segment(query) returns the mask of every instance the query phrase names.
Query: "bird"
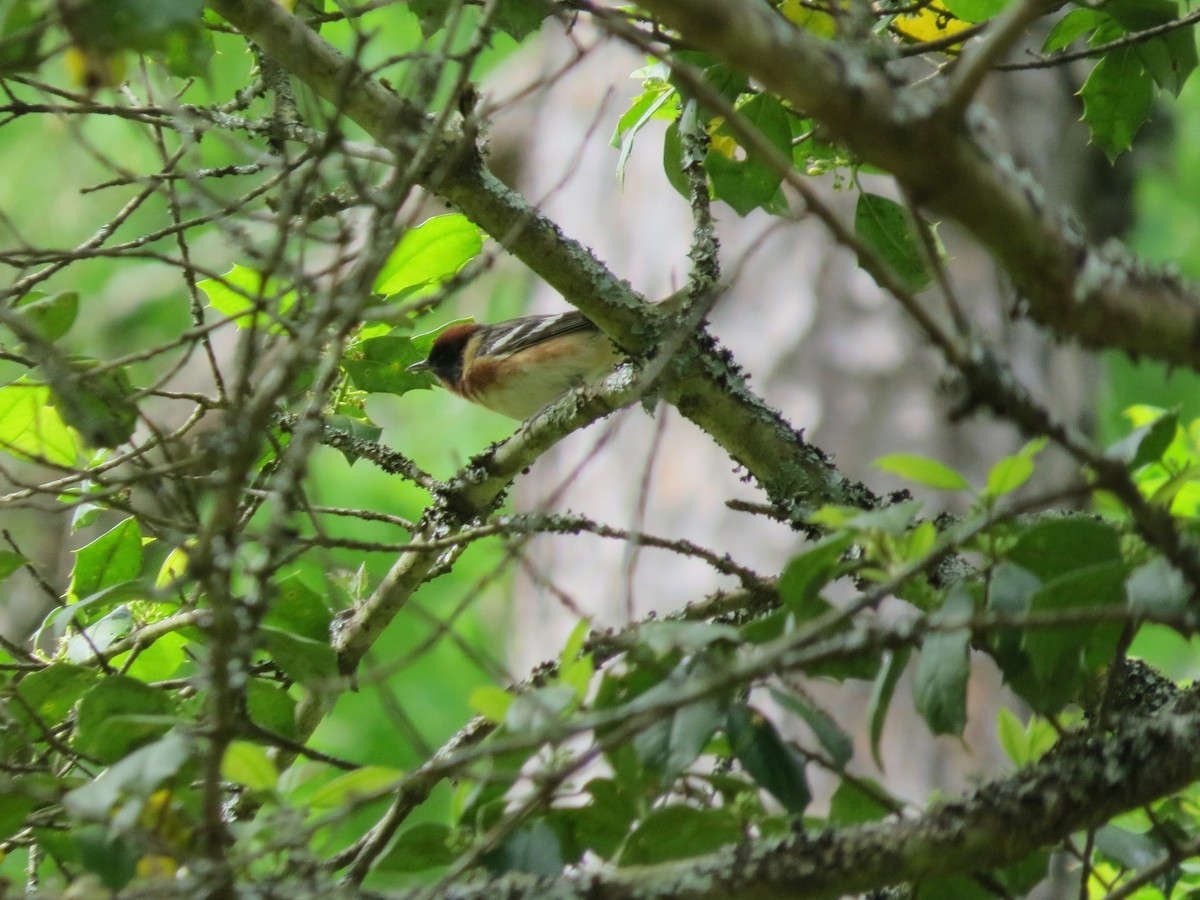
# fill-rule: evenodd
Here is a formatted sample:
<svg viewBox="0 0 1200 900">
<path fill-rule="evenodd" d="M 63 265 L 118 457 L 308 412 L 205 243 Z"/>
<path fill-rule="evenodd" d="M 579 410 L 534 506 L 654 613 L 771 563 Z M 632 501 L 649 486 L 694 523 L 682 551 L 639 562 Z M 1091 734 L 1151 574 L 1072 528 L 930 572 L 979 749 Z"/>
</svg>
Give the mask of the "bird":
<svg viewBox="0 0 1200 900">
<path fill-rule="evenodd" d="M 524 420 L 572 389 L 601 380 L 625 357 L 612 341 L 578 310 L 564 313 L 526 316 L 491 324 L 468 323 L 449 326 L 435 338 L 427 358 L 407 367 L 407 372 L 427 372 L 452 393 L 508 417 Z"/>
</svg>

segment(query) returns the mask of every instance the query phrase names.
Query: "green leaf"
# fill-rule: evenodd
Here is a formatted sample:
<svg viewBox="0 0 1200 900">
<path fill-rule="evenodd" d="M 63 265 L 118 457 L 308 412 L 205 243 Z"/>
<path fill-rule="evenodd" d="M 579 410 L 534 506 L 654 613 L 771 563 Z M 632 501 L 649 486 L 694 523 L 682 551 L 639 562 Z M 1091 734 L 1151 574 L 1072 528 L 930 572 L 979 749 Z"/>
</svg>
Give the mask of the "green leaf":
<svg viewBox="0 0 1200 900">
<path fill-rule="evenodd" d="M 99 677 L 95 670 L 65 663 L 57 663 L 23 677 L 16 688 L 25 704 L 11 701 L 6 705 L 10 714 L 19 721 L 28 721 L 29 717 L 23 706 L 28 705 L 43 725 L 49 727 L 58 726 L 64 721 L 79 698 Z M 41 738 L 40 732 L 35 732 Z"/>
<path fill-rule="evenodd" d="M 20 458 L 46 462 L 53 465 L 73 467 L 78 459 L 79 449 L 75 438 L 51 401 L 51 393 L 48 386 L 34 383 L 23 379 L 0 388 L 0 449 Z"/>
<path fill-rule="evenodd" d="M 78 311 L 78 293 L 73 291 L 60 292 L 49 295 L 39 291 L 32 291 L 21 298 L 14 306 L 14 312 L 45 341 L 56 341 L 64 335 L 75 321 Z"/>
<path fill-rule="evenodd" d="M 143 543 L 139 523 L 131 516 L 121 521 L 107 532 L 76 551 L 68 594 L 76 600 L 88 597 L 106 588 L 135 579 L 141 574 L 143 563 Z"/>
<path fill-rule="evenodd" d="M 713 852 L 723 846 L 741 841 L 743 834 L 742 826 L 730 810 L 721 808 L 698 809 L 686 806 L 676 805 L 655 809 L 643 818 L 627 840 L 619 858 L 620 866 L 646 865 L 698 856 Z"/>
<path fill-rule="evenodd" d="M 1108 16 L 1099 10 L 1079 8 L 1069 12 L 1052 27 L 1042 47 L 1042 53 L 1050 53 L 1065 48 L 1088 32 L 1092 31 L 1108 20 Z"/>
<path fill-rule="evenodd" d="M 833 822 L 845 825 L 863 824 L 881 820 L 892 814 L 892 810 L 869 793 L 850 780 L 842 780 L 832 797 L 830 803 L 829 819 Z M 869 779 L 858 779 L 876 790 L 878 794 L 886 796 L 887 792 L 881 786 Z"/>
<path fill-rule="evenodd" d="M 318 789 L 308 800 L 309 805 L 318 809 L 326 809 L 352 806 L 368 798 L 386 795 L 389 791 L 398 786 L 405 776 L 404 771 L 389 767 L 368 765 L 346 773 L 335 778 Z"/>
<path fill-rule="evenodd" d="M 1104 151 L 1111 161 L 1131 147 L 1134 136 L 1150 115 L 1153 98 L 1153 82 L 1134 49 L 1128 47 L 1109 52 L 1104 56 L 1092 71 L 1079 92 L 1084 102 L 1084 120 L 1090 129 L 1093 141 Z"/>
<path fill-rule="evenodd" d="M 551 4 L 545 0 L 502 0 L 496 8 L 494 25 L 518 42 L 522 41 L 529 35 L 539 30 L 542 22 L 552 11 Z"/>
<path fill-rule="evenodd" d="M 1035 525 L 1023 533 L 1014 548 L 1007 554 L 1009 559 L 1045 582 L 1070 571 L 1120 559 L 1119 535 L 1110 524 L 1096 519 L 1074 517 L 1044 521 Z"/>
<path fill-rule="evenodd" d="M 139 416 L 138 408 L 134 399 L 135 390 L 124 368 L 98 369 L 99 363 L 93 360 L 75 360 L 68 363 L 48 362 L 41 367 L 50 388 L 54 403 L 64 423 L 75 429 L 86 444 L 93 447 L 118 447 L 133 435 Z"/>
<path fill-rule="evenodd" d="M 896 651 L 884 651 L 882 664 L 873 682 L 871 695 L 868 705 L 869 733 L 872 756 L 879 769 L 884 769 L 880 751 L 880 744 L 887 713 L 897 684 L 908 662 L 910 652 L 906 647 Z"/>
<path fill-rule="evenodd" d="M 1000 707 L 997 713 L 996 733 L 998 741 L 1008 757 L 1016 766 L 1022 766 L 1030 761 L 1029 747 L 1026 733 L 1024 727 L 1014 713 L 1007 707 Z"/>
<path fill-rule="evenodd" d="M 682 154 L 682 144 L 679 121 L 675 120 L 668 125 L 664 135 L 663 148 L 663 169 L 669 183 L 685 199 L 689 197 L 689 182 L 683 171 Z"/>
<path fill-rule="evenodd" d="M 710 697 L 679 707 L 657 720 L 634 737 L 633 744 L 639 759 L 647 770 L 657 774 L 659 783 L 664 788 L 670 785 L 700 754 L 712 736 L 724 721 L 726 704 L 718 698 Z M 642 697 L 647 701 L 669 698 L 678 692 L 681 686 L 674 678 L 649 690 Z"/>
<path fill-rule="evenodd" d="M 946 9 L 953 15 L 961 20 L 973 23 L 983 22 L 996 16 L 1006 8 L 1013 0 L 940 0 Z"/>
<path fill-rule="evenodd" d="M 938 461 L 913 454 L 888 454 L 873 461 L 873 466 L 928 487 L 944 490 L 970 490 L 970 485 L 960 473 Z"/>
<path fill-rule="evenodd" d="M 224 778 L 241 785 L 250 791 L 268 792 L 274 790 L 278 782 L 278 772 L 264 749 L 259 745 L 246 741 L 233 741 L 228 746 L 222 759 L 221 770 Z"/>
<path fill-rule="evenodd" d="M 434 822 L 423 822 L 411 826 L 401 832 L 394 843 L 373 867 L 373 871 L 410 873 L 448 865 L 457 858 L 458 853 L 452 846 L 453 831 L 446 824 Z"/>
<path fill-rule="evenodd" d="M 407 6 L 410 11 L 417 16 L 423 38 L 428 38 L 432 36 L 444 26 L 447 17 L 451 10 L 451 5 L 444 0 L 408 0 Z"/>
<path fill-rule="evenodd" d="M 770 691 L 772 697 L 783 707 L 801 717 L 813 732 L 821 746 L 826 752 L 836 769 L 843 769 L 853 756 L 853 739 L 825 711 L 799 697 L 772 687 Z"/>
<path fill-rule="evenodd" d="M 321 595 L 312 590 L 296 575 L 282 579 L 276 586 L 276 595 L 271 601 L 269 610 L 263 620 L 263 625 L 279 629 L 308 639 L 327 643 L 330 638 L 330 632 L 333 616 Z"/>
<path fill-rule="evenodd" d="M 0 550 L 0 581 L 2 581 L 23 567 L 26 562 L 25 558 L 19 554 L 11 551 L 4 550 Z"/>
<path fill-rule="evenodd" d="M 1003 458 L 993 465 L 988 474 L 985 495 L 994 498 L 998 498 L 1018 489 L 1026 483 L 1034 472 L 1034 463 L 1028 455 L 1018 454 Z"/>
<path fill-rule="evenodd" d="M 1137 449 L 1131 464 L 1131 468 L 1138 468 L 1144 465 L 1159 462 L 1181 431 L 1179 425 L 1177 412 L 1171 412 L 1163 415 L 1147 428 L 1143 436 L 1137 445 Z"/>
<path fill-rule="evenodd" d="M 912 900 L 946 900 L 950 898 L 957 900 L 994 900 L 994 892 L 979 884 L 975 877 L 970 875 L 950 875 L 920 881 L 911 895 Z"/>
<path fill-rule="evenodd" d="M 132 629 L 133 618 L 128 606 L 122 604 L 95 622 L 81 628 L 81 632 L 69 635 L 64 645 L 66 659 L 72 662 L 83 663 L 94 660 L 97 654 L 106 650 L 115 643 L 128 635 Z"/>
<path fill-rule="evenodd" d="M 855 231 L 857 238 L 874 251 L 886 262 L 904 286 L 911 292 L 919 292 L 933 282 L 933 274 L 927 265 L 919 236 L 915 233 L 907 212 L 901 205 L 885 197 L 864 192 L 859 194 L 855 216 Z M 939 255 L 944 255 L 939 247 Z"/>
<path fill-rule="evenodd" d="M 148 683 L 165 680 L 175 675 L 187 660 L 188 639 L 181 634 L 172 632 L 161 635 L 149 645 L 111 657 L 110 664 L 113 668 L 141 681 Z"/>
<path fill-rule="evenodd" d="M 320 687 L 339 675 L 336 656 L 327 636 L 321 640 L 309 638 L 270 626 L 264 625 L 260 628 L 260 638 L 271 659 L 289 677 L 302 684 Z"/>
<path fill-rule="evenodd" d="M 297 735 L 295 719 L 295 710 L 296 702 L 284 688 L 276 686 L 256 678 L 249 681 L 247 688 L 247 709 L 250 719 L 258 726 L 289 739 L 295 739 Z"/>
<path fill-rule="evenodd" d="M 207 296 L 210 307 L 233 320 L 237 328 L 253 327 L 273 333 L 287 333 L 278 321 L 289 312 L 296 303 L 297 295 L 294 290 L 284 290 L 276 279 L 266 279 L 261 272 L 236 264 L 219 279 L 205 279 L 197 282 L 197 288 Z"/>
<path fill-rule="evenodd" d="M 76 728 L 73 744 L 79 751 L 106 763 L 115 762 L 137 747 L 161 737 L 174 723 L 172 704 L 165 693 L 126 676 L 108 675 L 80 698 L 76 716 Z"/>
<path fill-rule="evenodd" d="M 0 6 L 0 76 L 35 70 L 40 62 L 40 41 L 46 30 L 38 27 L 44 14 L 44 8 L 31 0 L 12 0 Z"/>
<path fill-rule="evenodd" d="M 499 724 L 504 722 L 513 699 L 513 695 L 507 691 L 491 685 L 485 685 L 476 688 L 472 691 L 468 700 L 468 705 L 479 714 L 492 723 Z"/>
<path fill-rule="evenodd" d="M 460 214 L 449 214 L 431 218 L 406 232 L 389 256 L 376 279 L 373 291 L 390 296 L 441 283 L 455 274 L 482 250 L 482 238 L 479 228 Z"/>
<path fill-rule="evenodd" d="M 726 722 L 726 729 L 732 752 L 746 771 L 755 782 L 774 796 L 790 813 L 801 816 L 811 800 L 805 772 L 805 760 L 797 750 L 784 742 L 771 722 L 743 703 L 730 708 Z"/>
<path fill-rule="evenodd" d="M 1063 627 L 1031 629 L 1026 633 L 1024 644 L 1038 689 L 1033 696 L 1022 694 L 1038 712 L 1048 713 L 1055 711 L 1065 703 L 1075 698 L 1082 686 L 1082 680 L 1089 667 L 1085 663 L 1084 652 L 1095 636 L 1113 630 L 1096 625 L 1079 623 Z M 1118 560 L 1071 571 L 1044 584 L 1032 597 L 1029 611 L 1045 613 L 1116 604 L 1121 600 L 1125 565 Z"/>
<path fill-rule="evenodd" d="M 378 442 L 384 429 L 366 420 L 343 415 L 330 415 L 323 418 L 326 428 L 336 432 L 342 432 L 351 438 L 353 442 L 360 444 L 372 444 Z M 339 444 L 336 448 L 346 460 L 348 465 L 353 465 L 361 456 L 352 445 Z"/>
<path fill-rule="evenodd" d="M 406 336 L 388 335 L 362 341 L 353 348 L 342 361 L 342 365 L 358 389 L 372 393 L 387 393 L 402 395 L 410 390 L 429 388 L 433 382 L 429 373 L 412 373 L 407 371 L 408 367 L 426 358 L 427 354 L 419 351 L 414 345 L 413 339 Z"/>
<path fill-rule="evenodd" d="M 715 141 L 705 157 L 705 167 L 711 180 L 714 196 L 728 203 L 741 217 L 771 201 L 782 182 L 783 171 L 768 162 L 754 147 L 743 148 L 745 157 L 739 158 L 737 152 L 732 159 L 722 151 L 721 141 Z M 737 114 L 742 122 L 755 130 L 786 159 L 791 159 L 791 127 L 787 112 L 780 101 L 769 93 L 762 91 L 737 107 Z M 723 137 L 738 141 L 727 121 L 713 135 L 714 139 Z"/>
<path fill-rule="evenodd" d="M 970 669 L 968 649 L 971 635 L 968 623 L 974 610 L 972 600 L 964 590 L 954 589 L 942 608 L 932 618 L 933 624 L 949 627 L 950 630 L 934 632 L 927 637 L 919 653 L 913 688 L 916 708 L 935 734 L 961 735 L 966 723 L 966 691 Z"/>
<path fill-rule="evenodd" d="M 203 0 L 79 0 L 62 13 L 72 35 L 84 42 L 88 48 L 107 53 L 123 50 L 142 52 L 166 49 L 172 37 L 184 31 L 199 28 L 202 22 Z"/>
<path fill-rule="evenodd" d="M 493 851 L 485 856 L 484 862 L 490 872 L 497 874 L 520 872 L 536 875 L 559 875 L 567 861 L 560 836 L 546 820 L 539 820 L 515 830 Z"/>
<path fill-rule="evenodd" d="M 785 567 L 779 578 L 778 587 L 782 604 L 802 622 L 809 620 L 829 608 L 827 604 L 812 602 L 818 599 L 820 589 L 828 583 L 840 572 L 842 557 L 853 543 L 854 537 L 849 531 L 827 536 L 816 542 L 800 555 L 792 558 Z"/>
<path fill-rule="evenodd" d="M 605 859 L 611 859 L 629 832 L 630 826 L 637 814 L 636 804 L 623 789 L 623 785 L 611 779 L 597 778 L 588 782 L 586 789 L 593 802 L 579 809 L 575 821 L 576 838 L 582 849 L 590 849 Z"/>
<path fill-rule="evenodd" d="M 623 184 L 625 168 L 632 151 L 637 135 L 646 124 L 655 119 L 674 119 L 678 114 L 676 101 L 678 96 L 673 87 L 662 76 L 645 81 L 643 93 L 632 101 L 628 110 L 619 118 L 610 144 L 620 150 L 616 170 L 618 182 Z"/>
</svg>

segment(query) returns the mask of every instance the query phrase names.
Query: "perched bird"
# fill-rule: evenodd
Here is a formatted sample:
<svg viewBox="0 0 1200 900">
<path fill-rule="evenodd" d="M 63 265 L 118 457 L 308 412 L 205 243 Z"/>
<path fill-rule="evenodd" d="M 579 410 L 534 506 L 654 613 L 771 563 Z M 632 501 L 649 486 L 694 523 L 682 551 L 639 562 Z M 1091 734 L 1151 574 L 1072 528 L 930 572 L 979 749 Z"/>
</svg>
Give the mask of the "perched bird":
<svg viewBox="0 0 1200 900">
<path fill-rule="evenodd" d="M 610 339 L 578 311 L 559 314 L 528 316 L 493 324 L 462 324 L 449 327 L 435 339 L 427 359 L 408 367 L 409 372 L 429 372 L 449 391 L 494 411 L 516 419 L 525 419 L 575 387 L 601 380 L 624 358 Z"/>
</svg>

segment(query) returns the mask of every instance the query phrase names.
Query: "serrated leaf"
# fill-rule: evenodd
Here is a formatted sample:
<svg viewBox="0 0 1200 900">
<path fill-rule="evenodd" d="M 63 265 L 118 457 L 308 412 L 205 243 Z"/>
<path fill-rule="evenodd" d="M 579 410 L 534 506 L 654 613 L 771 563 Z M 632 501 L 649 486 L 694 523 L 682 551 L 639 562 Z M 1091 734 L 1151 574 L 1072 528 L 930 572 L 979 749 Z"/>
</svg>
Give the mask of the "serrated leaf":
<svg viewBox="0 0 1200 900">
<path fill-rule="evenodd" d="M 928 487 L 944 490 L 970 490 L 970 484 L 961 474 L 939 461 L 912 454 L 890 454 L 876 459 L 871 465 Z"/>
<path fill-rule="evenodd" d="M 1154 84 L 1134 49 L 1127 47 L 1107 53 L 1094 68 L 1079 92 L 1084 102 L 1084 121 L 1088 125 L 1094 142 L 1104 151 L 1111 161 L 1131 147 L 1134 136 L 1149 116 L 1152 108 Z"/>
<path fill-rule="evenodd" d="M 502 0 L 497 7 L 494 20 L 495 26 L 518 42 L 523 41 L 529 35 L 538 31 L 542 23 L 552 10 L 551 4 L 545 0 Z"/>
<path fill-rule="evenodd" d="M 356 388 L 371 393 L 388 393 L 400 396 L 411 390 L 429 388 L 433 382 L 430 374 L 407 372 L 408 367 L 425 359 L 427 354 L 420 351 L 414 344 L 414 339 L 407 336 L 388 335 L 362 341 L 354 347 L 342 361 L 342 366 L 350 376 Z"/>
<path fill-rule="evenodd" d="M 388 295 L 407 294 L 415 289 L 439 284 L 454 275 L 482 250 L 482 236 L 478 227 L 461 214 L 449 214 L 431 218 L 406 232 L 386 260 L 377 277 L 373 289 L 377 293 Z"/>
</svg>

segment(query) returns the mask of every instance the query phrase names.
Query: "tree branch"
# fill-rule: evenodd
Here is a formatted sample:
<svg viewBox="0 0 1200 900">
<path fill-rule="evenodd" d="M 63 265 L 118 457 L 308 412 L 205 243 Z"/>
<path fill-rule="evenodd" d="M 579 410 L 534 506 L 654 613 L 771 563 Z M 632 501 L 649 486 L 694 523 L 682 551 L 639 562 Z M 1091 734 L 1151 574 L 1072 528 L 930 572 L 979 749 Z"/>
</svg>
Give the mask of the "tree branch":
<svg viewBox="0 0 1200 900">
<path fill-rule="evenodd" d="M 1008 158 L 985 142 L 947 98 L 943 81 L 898 88 L 885 70 L 857 47 L 824 41 L 792 25 L 763 2 L 727 4 L 719 0 L 648 0 L 642 5 L 678 30 L 684 38 L 745 73 L 824 125 L 832 137 L 864 161 L 890 171 L 918 204 L 954 219 L 990 251 L 1028 302 L 1028 314 L 1037 322 L 1092 347 L 1112 347 L 1200 370 L 1200 298 L 1195 287 L 1168 273 L 1148 269 L 1117 244 L 1095 247 L 1085 241 L 1079 228 L 1049 207 L 1042 188 Z"/>
</svg>

